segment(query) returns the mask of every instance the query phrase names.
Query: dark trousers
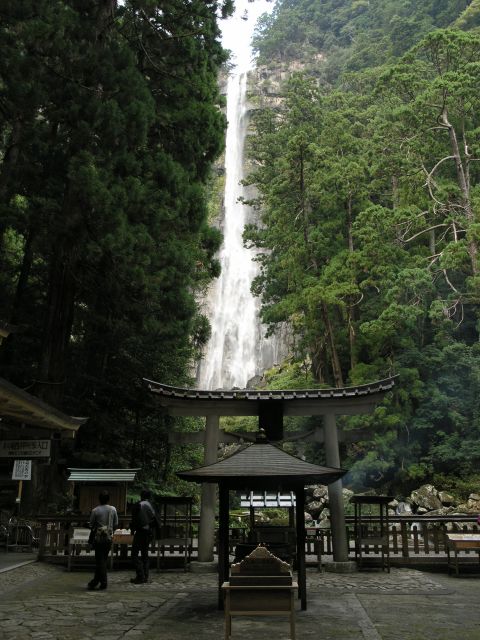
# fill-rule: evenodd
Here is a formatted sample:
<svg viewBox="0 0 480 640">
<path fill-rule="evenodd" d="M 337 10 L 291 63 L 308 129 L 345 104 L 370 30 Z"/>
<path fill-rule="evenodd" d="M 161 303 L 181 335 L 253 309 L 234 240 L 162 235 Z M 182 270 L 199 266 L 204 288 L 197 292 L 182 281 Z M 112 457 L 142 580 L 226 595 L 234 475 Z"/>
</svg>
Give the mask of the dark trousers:
<svg viewBox="0 0 480 640">
<path fill-rule="evenodd" d="M 136 576 L 137 580 L 146 581 L 149 575 L 149 547 L 151 539 L 151 530 L 140 529 L 135 532 L 132 547 L 132 559 L 134 567 L 136 571 Z"/>
<path fill-rule="evenodd" d="M 112 543 L 110 542 L 95 543 L 94 547 L 95 557 L 95 572 L 94 577 L 90 584 L 91 586 L 95 586 L 99 584 L 103 586 L 107 586 L 107 561 L 111 546 Z"/>
</svg>

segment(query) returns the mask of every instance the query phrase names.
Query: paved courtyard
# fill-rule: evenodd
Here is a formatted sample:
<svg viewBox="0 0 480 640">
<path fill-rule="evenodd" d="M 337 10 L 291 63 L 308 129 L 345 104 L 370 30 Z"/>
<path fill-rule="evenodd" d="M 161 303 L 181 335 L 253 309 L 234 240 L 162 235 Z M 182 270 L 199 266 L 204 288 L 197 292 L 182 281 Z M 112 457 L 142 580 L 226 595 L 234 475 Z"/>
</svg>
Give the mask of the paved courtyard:
<svg viewBox="0 0 480 640">
<path fill-rule="evenodd" d="M 0 573 L 0 639 L 5 640 L 85 640 L 89 639 L 116 640 L 131 638 L 169 640 L 210 640 L 223 638 L 223 615 L 216 607 L 216 574 L 203 575 L 178 572 L 152 573 L 152 583 L 145 585 L 131 585 L 129 580 L 133 573 L 125 571 L 110 571 L 108 590 L 89 592 L 85 587 L 92 573 L 82 570 L 69 573 L 62 567 L 37 562 Z M 375 570 L 343 575 L 308 570 L 308 611 L 301 611 L 297 602 L 296 624 L 298 640 L 313 638 L 323 640 L 480 640 L 480 573 L 465 570 L 458 578 L 442 573 L 426 573 L 411 569 L 392 569 L 390 574 Z M 284 640 L 289 637 L 288 620 L 281 618 L 233 618 L 232 639 Z"/>
</svg>

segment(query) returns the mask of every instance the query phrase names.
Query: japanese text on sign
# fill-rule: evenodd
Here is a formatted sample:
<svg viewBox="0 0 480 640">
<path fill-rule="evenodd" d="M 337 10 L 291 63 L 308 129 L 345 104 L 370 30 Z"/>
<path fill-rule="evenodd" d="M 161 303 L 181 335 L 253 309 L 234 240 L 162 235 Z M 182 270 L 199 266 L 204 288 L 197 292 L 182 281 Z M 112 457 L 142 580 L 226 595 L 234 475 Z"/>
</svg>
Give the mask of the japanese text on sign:
<svg viewBox="0 0 480 640">
<path fill-rule="evenodd" d="M 12 474 L 12 480 L 31 480 L 31 467 L 32 463 L 31 460 L 14 460 L 14 466 Z"/>
<path fill-rule="evenodd" d="M 26 458 L 49 457 L 51 441 L 49 440 L 40 440 L 8 440 L 0 441 L 0 457 Z"/>
</svg>

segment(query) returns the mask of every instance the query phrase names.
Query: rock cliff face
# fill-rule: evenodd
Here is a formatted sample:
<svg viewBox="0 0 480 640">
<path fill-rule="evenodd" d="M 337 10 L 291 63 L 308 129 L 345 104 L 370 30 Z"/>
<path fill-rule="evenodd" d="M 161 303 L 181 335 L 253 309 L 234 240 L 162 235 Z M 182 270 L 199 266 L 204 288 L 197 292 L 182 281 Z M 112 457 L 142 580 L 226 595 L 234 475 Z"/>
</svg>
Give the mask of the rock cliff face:
<svg viewBox="0 0 480 640">
<path fill-rule="evenodd" d="M 310 72 L 315 76 L 315 67 L 318 67 L 325 59 L 324 54 L 318 53 L 311 57 L 308 61 L 300 60 L 293 60 L 282 62 L 275 61 L 268 65 L 259 65 L 249 73 L 248 92 L 252 109 L 268 107 L 273 108 L 282 106 L 282 88 L 285 83 L 292 74 L 298 72 Z"/>
</svg>

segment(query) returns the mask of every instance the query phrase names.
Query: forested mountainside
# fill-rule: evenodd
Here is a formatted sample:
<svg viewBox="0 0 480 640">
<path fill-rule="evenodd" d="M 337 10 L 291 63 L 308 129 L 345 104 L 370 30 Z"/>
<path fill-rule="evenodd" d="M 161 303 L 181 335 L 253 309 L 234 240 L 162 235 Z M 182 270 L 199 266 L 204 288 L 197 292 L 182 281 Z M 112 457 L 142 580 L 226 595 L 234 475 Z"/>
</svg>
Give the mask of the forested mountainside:
<svg viewBox="0 0 480 640">
<path fill-rule="evenodd" d="M 167 463 L 166 420 L 153 410 L 140 382 L 143 376 L 179 384 L 188 382 L 193 357 L 208 333 L 208 323 L 198 312 L 194 296 L 219 270 L 214 256 L 221 234 L 207 225 L 207 184 L 211 164 L 223 148 L 225 123 L 217 84 L 218 70 L 228 57 L 220 45 L 218 18 L 231 9 L 231 1 L 204 0 L 152 2 L 145 0 L 81 0 L 0 1 L 0 319 L 17 327 L 1 348 L 1 375 L 72 415 L 89 416 L 68 458 L 69 464 L 114 467 L 133 465 L 151 469 L 154 478 L 160 479 Z"/>
<path fill-rule="evenodd" d="M 245 242 L 265 250 L 259 257 L 262 270 L 253 287 L 262 298 L 262 316 L 272 329 L 285 320 L 293 326 L 296 342 L 292 365 L 270 373 L 270 384 L 306 386 L 308 366 L 318 384 L 341 386 L 362 383 L 398 374 L 398 390 L 371 416 L 345 420 L 349 427 L 368 427 L 371 435 L 348 446 L 342 464 L 351 469 L 348 479 L 354 487 L 372 487 L 404 492 L 420 482 L 432 481 L 446 488 L 478 488 L 480 481 L 480 357 L 479 330 L 480 275 L 479 271 L 480 213 L 480 2 L 460 0 L 415 2 L 408 0 L 279 0 L 271 17 L 264 16 L 254 38 L 266 84 L 281 69 L 301 66 L 305 72 L 291 74 L 271 107 L 256 108 L 249 150 L 253 169 L 247 181 L 258 188 L 259 223 L 246 229 Z"/>
<path fill-rule="evenodd" d="M 346 68 L 358 70 L 366 67 L 380 64 L 404 53 L 420 39 L 433 29 L 454 26 L 460 28 L 471 28 L 479 25 L 480 3 L 476 0 L 427 0 L 420 2 L 413 0 L 278 0 L 271 15 L 264 15 L 258 25 L 254 45 L 259 55 L 259 64 L 273 59 L 296 60 L 303 57 L 306 61 L 312 54 L 319 52 L 328 53 L 328 60 L 322 71 L 332 74 Z"/>
</svg>

